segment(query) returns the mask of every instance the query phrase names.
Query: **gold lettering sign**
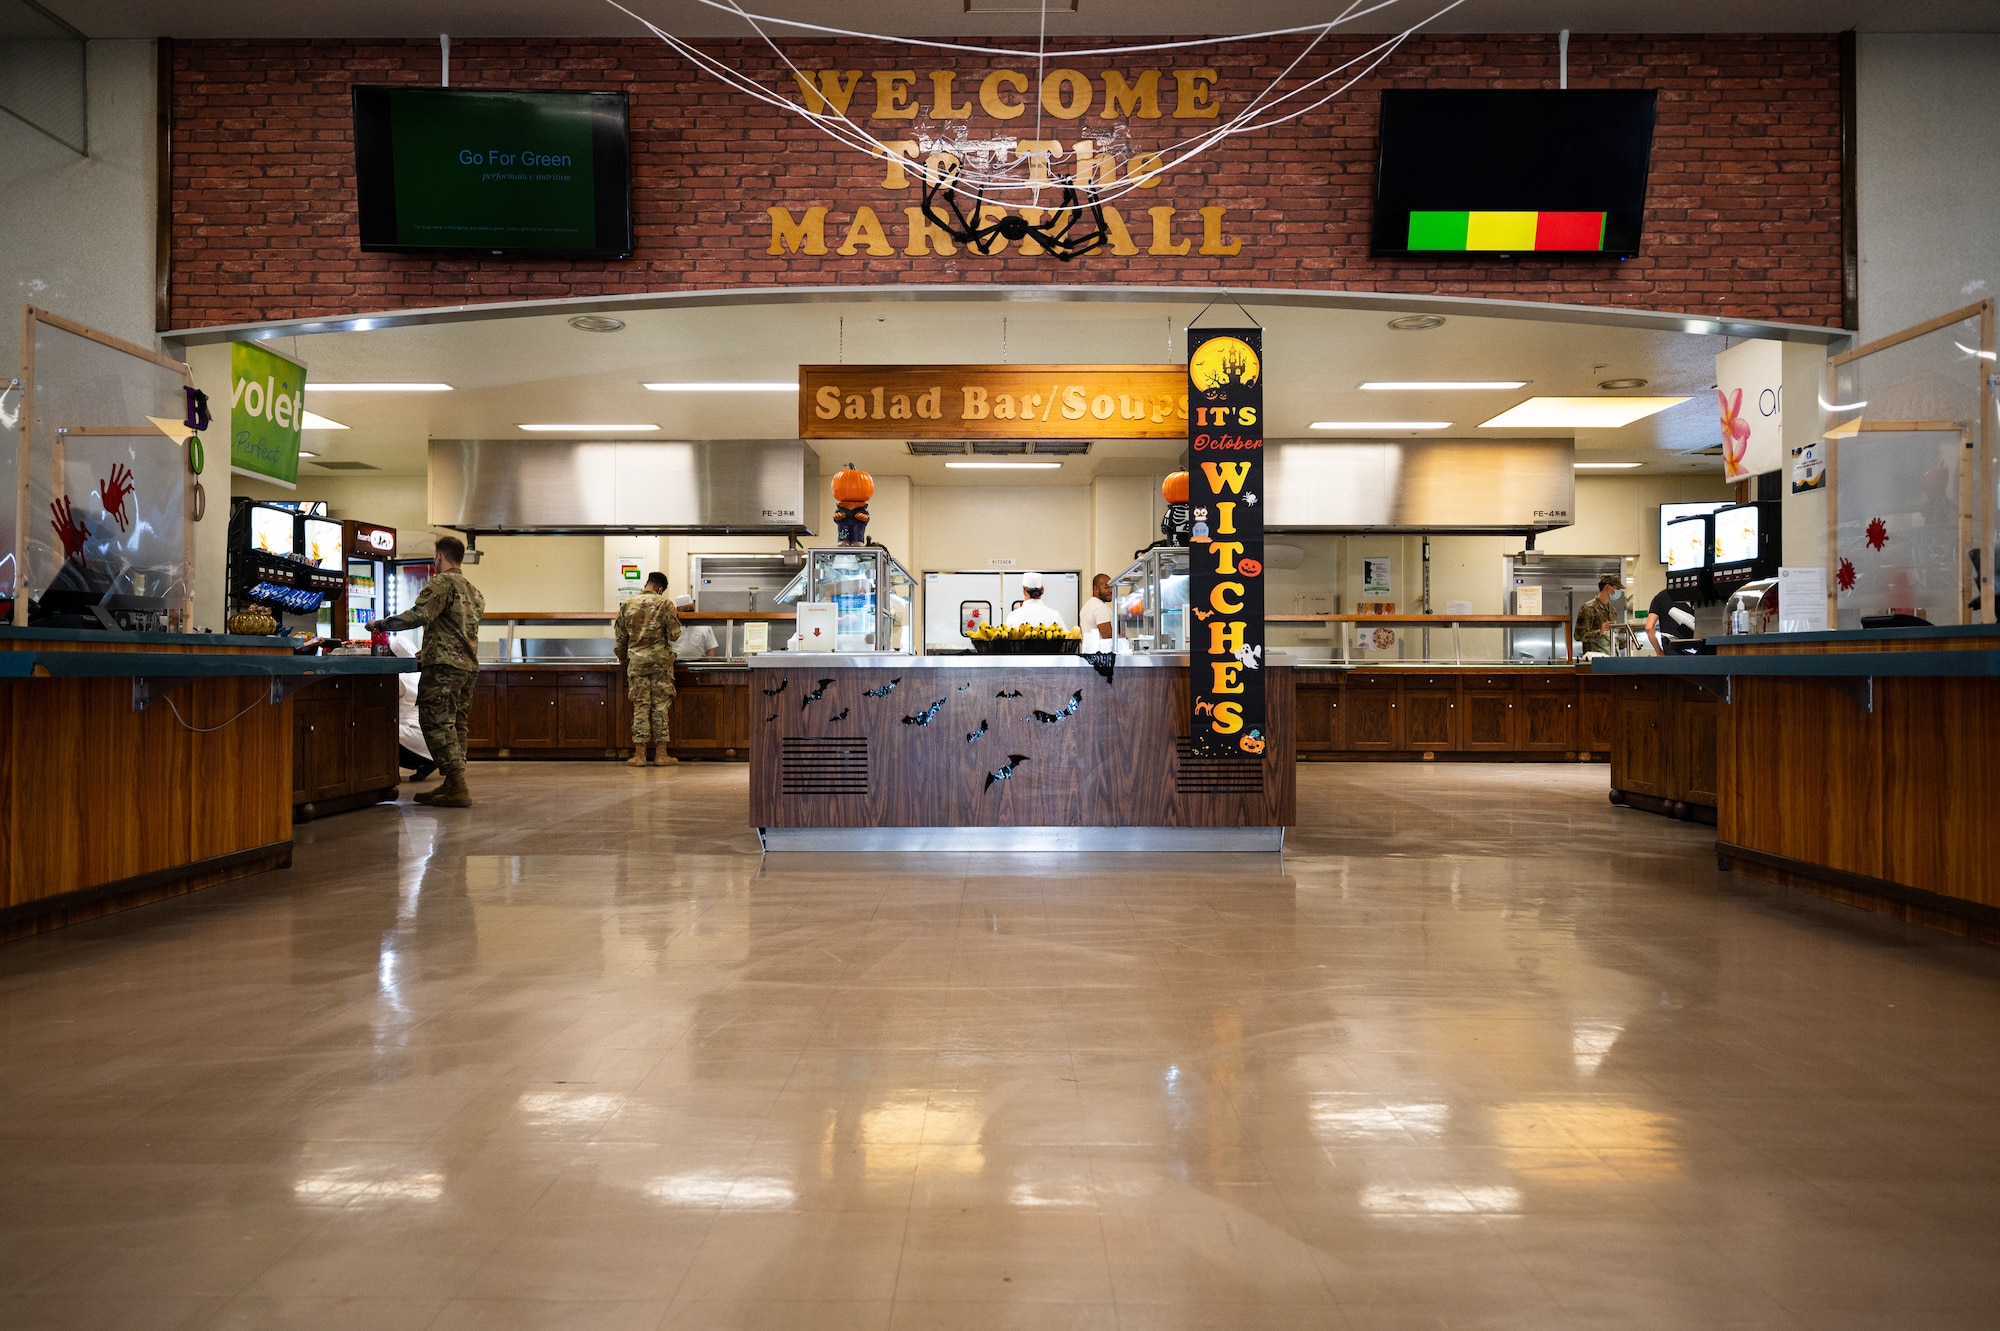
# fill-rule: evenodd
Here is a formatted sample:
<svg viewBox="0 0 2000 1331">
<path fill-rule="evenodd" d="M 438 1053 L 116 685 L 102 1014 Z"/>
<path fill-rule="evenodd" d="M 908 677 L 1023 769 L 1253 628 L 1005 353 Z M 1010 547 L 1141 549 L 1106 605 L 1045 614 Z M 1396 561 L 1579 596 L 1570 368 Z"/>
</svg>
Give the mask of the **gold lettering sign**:
<svg viewBox="0 0 2000 1331">
<path fill-rule="evenodd" d="M 1186 439 L 1188 392 L 1185 368 L 1173 365 L 962 365 L 916 366 L 817 365 L 800 367 L 799 438 L 807 440 L 870 439 Z"/>
</svg>

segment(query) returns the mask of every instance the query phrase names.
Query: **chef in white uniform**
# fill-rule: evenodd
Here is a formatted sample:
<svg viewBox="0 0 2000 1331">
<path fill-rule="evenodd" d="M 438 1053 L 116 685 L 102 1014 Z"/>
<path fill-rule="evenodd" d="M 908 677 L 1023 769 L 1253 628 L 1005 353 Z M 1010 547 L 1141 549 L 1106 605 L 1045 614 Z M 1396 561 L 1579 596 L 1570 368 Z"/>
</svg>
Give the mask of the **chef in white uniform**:
<svg viewBox="0 0 2000 1331">
<path fill-rule="evenodd" d="M 1007 627 L 1044 626 L 1066 631 L 1068 627 L 1057 612 L 1043 600 L 1046 584 L 1041 574 L 1032 571 L 1023 574 L 1021 584 L 1024 600 L 1012 609 L 1007 618 Z"/>
<path fill-rule="evenodd" d="M 683 636 L 673 644 L 676 659 L 683 660 L 711 657 L 716 654 L 719 644 L 713 630 L 705 625 L 683 622 Z M 695 599 L 692 595 L 684 594 L 677 597 L 674 602 L 677 613 L 684 615 L 694 609 Z"/>
</svg>

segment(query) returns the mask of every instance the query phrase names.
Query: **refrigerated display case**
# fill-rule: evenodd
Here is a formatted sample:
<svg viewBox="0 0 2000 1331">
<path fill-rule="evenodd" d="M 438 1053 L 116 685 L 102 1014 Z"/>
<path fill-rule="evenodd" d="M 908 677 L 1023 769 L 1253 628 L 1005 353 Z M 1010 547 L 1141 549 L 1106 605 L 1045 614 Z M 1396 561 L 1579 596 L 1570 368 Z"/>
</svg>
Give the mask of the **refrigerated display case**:
<svg viewBox="0 0 2000 1331">
<path fill-rule="evenodd" d="M 878 546 L 807 548 L 804 567 L 776 598 L 779 605 L 795 605 L 803 601 L 831 603 L 834 607 L 836 651 L 860 653 L 910 653 L 914 652 L 913 577 L 886 549 Z"/>
<path fill-rule="evenodd" d="M 395 612 L 389 606 L 387 591 L 391 581 L 390 565 L 396 560 L 397 536 L 395 529 L 353 520 L 342 520 L 339 546 L 343 587 L 334 599 L 326 636 L 349 641 L 369 639 L 366 624 Z"/>
<path fill-rule="evenodd" d="M 1183 652 L 1188 650 L 1187 623 L 1189 555 L 1187 547 L 1162 546 L 1148 551 L 1113 581 L 1114 641 L 1119 652 Z"/>
<path fill-rule="evenodd" d="M 435 564 L 431 558 L 390 560 L 386 582 L 386 603 L 383 610 L 385 617 L 401 614 L 413 605 L 423 586 L 435 574 Z M 406 645 L 413 655 L 421 643 L 422 629 L 415 629 L 391 634 L 392 640 Z"/>
</svg>

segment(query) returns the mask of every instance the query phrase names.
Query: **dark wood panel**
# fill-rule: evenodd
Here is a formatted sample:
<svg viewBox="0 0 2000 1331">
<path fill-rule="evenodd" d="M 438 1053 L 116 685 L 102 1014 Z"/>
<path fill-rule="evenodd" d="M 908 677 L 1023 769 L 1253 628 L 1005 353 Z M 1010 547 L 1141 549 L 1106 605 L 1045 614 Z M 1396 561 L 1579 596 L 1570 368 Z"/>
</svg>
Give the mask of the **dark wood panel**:
<svg viewBox="0 0 2000 1331">
<path fill-rule="evenodd" d="M 1516 719 L 1516 699 L 1514 691 L 1488 688 L 1467 688 L 1461 693 L 1462 747 L 1470 751 L 1510 751 L 1518 747 Z"/>
<path fill-rule="evenodd" d="M 1402 748 L 1402 711 L 1399 704 L 1400 690 L 1394 683 L 1366 683 L 1350 680 L 1342 696 L 1347 713 L 1345 720 L 1345 749 L 1353 751 L 1388 751 Z"/>
<path fill-rule="evenodd" d="M 1267 734 L 1252 739 L 1220 784 L 1242 783 L 1245 772 L 1260 790 L 1221 789 L 1210 765 L 1180 763 L 1175 742 L 1187 734 L 1186 672 L 1172 669 L 1123 669 L 1109 682 L 1089 668 L 985 668 L 918 666 L 861 669 L 825 668 L 752 671 L 751 814 L 758 826 L 1268 826 L 1289 823 L 1296 809 L 1292 672 L 1282 666 L 1266 672 Z M 865 761 L 865 786 L 851 779 Z"/>
<path fill-rule="evenodd" d="M 568 683 L 557 690 L 558 705 L 556 710 L 558 718 L 555 747 L 568 749 L 585 748 L 609 749 L 618 742 L 615 735 L 609 685 L 599 675 L 598 682 L 589 682 L 589 676 L 580 682 Z"/>
<path fill-rule="evenodd" d="M 1718 758 L 1718 700 L 1712 693 L 1684 683 L 1675 704 L 1674 729 L 1682 748 L 1678 761 L 1677 799 L 1713 808 L 1719 803 Z"/>
<path fill-rule="evenodd" d="M 352 722 L 352 785 L 358 790 L 377 790 L 393 788 L 400 783 L 397 736 L 397 680 L 393 677 L 364 677 L 355 680 Z"/>
<path fill-rule="evenodd" d="M 1569 753 L 1577 748 L 1575 736 L 1580 689 L 1572 682 L 1566 689 L 1529 687 L 1520 692 L 1516 709 L 1518 745 L 1528 752 Z"/>
<path fill-rule="evenodd" d="M 1614 695 L 1611 786 L 1614 790 L 1627 791 L 1663 799 L 1675 798 L 1664 681 L 1649 679 L 1642 681 L 1619 680 Z"/>
<path fill-rule="evenodd" d="M 1612 720 L 1613 700 L 1610 679 L 1585 677 L 1581 682 L 1580 706 L 1577 733 L 1578 749 L 1597 754 L 1608 754 L 1612 747 Z"/>
<path fill-rule="evenodd" d="M 1403 747 L 1413 751 L 1450 751 L 1457 748 L 1457 689 L 1437 686 L 1433 680 L 1413 681 L 1401 691 L 1400 708 L 1402 713 Z"/>
<path fill-rule="evenodd" d="M 545 684 L 532 682 L 527 676 L 508 679 L 505 688 L 505 705 L 503 711 L 502 748 L 511 749 L 548 749 L 557 747 L 560 690 L 553 681 Z"/>
<path fill-rule="evenodd" d="M 475 686 L 473 705 L 469 716 L 467 747 L 469 753 L 492 750 L 499 748 L 502 735 L 503 679 L 502 672 L 495 670 L 482 670 Z"/>
<path fill-rule="evenodd" d="M 1298 719 L 1296 744 L 1300 752 L 1333 752 L 1343 748 L 1341 696 L 1343 691 L 1337 678 L 1325 685 L 1316 681 L 1309 684 L 1302 680 L 1294 693 Z"/>
</svg>

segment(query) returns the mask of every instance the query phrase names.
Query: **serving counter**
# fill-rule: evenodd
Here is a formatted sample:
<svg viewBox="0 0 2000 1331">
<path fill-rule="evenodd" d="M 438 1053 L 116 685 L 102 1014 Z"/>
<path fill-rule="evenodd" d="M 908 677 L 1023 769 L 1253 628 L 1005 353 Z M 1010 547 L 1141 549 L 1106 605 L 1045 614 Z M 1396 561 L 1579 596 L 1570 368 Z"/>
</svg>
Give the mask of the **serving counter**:
<svg viewBox="0 0 2000 1331">
<path fill-rule="evenodd" d="M 294 657 L 288 644 L 265 637 L 0 628 L 0 799 L 6 802 L 0 825 L 0 939 L 19 936 L 290 864 L 294 777 L 292 695 L 302 687 L 414 670 L 416 663 L 396 658 Z"/>
<path fill-rule="evenodd" d="M 1969 626 L 1762 635 L 1723 639 L 1715 656 L 1598 660 L 1594 669 L 1611 678 L 1676 678 L 1718 699 L 1716 766 L 1718 852 L 1722 867 L 1956 933 L 2000 943 L 2000 822 L 1990 770 L 2000 750 L 2000 628 Z"/>
<path fill-rule="evenodd" d="M 1274 655 L 1265 669 L 1267 733 L 1250 738 L 1230 757 L 1197 757 L 1190 752 L 1187 657 L 1170 653 L 1105 656 L 913 656 L 786 653 L 754 657 L 750 671 L 750 818 L 769 850 L 1277 850 L 1295 820 L 1294 675 L 1289 659 Z"/>
</svg>

